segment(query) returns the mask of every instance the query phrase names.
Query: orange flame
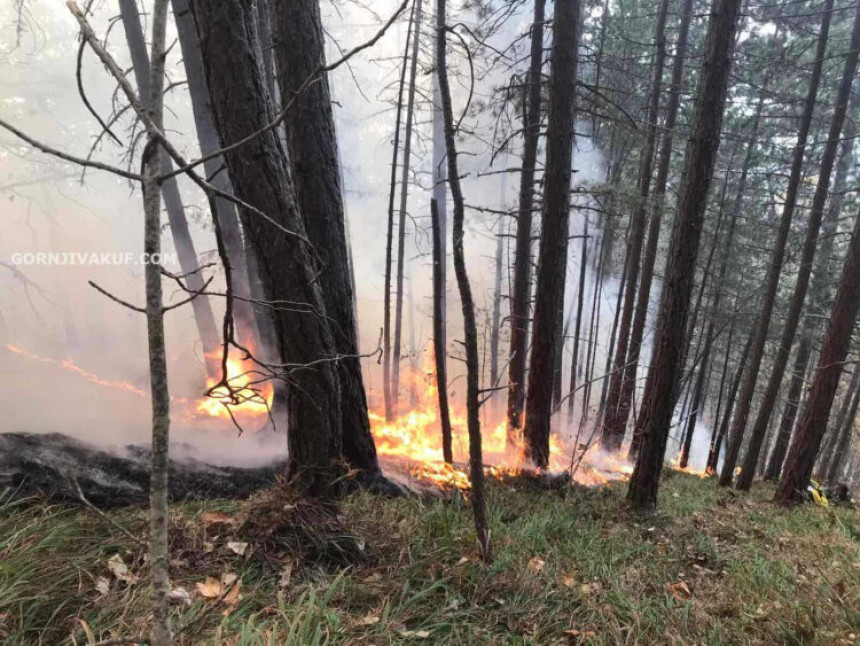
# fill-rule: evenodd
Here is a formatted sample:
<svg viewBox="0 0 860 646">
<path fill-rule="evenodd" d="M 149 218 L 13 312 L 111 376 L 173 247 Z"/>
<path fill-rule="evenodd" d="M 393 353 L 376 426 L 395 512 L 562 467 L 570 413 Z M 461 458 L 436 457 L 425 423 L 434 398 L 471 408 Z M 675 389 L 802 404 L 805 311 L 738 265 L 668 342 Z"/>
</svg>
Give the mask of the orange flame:
<svg viewBox="0 0 860 646">
<path fill-rule="evenodd" d="M 104 380 L 94 373 L 89 372 L 78 366 L 71 359 L 67 359 L 60 361 L 35 354 L 18 346 L 7 344 L 6 347 L 9 351 L 17 355 L 22 356 L 41 362 L 59 366 L 84 378 L 89 382 L 100 386 L 107 387 L 132 393 L 139 396 L 145 396 L 146 393 L 129 382 Z"/>
<path fill-rule="evenodd" d="M 229 388 L 222 386 L 215 388 L 218 383 L 217 379 L 207 379 L 207 391 L 213 391 L 197 401 L 195 412 L 202 415 L 226 419 L 230 419 L 231 415 L 244 417 L 257 416 L 265 419 L 269 414 L 273 391 L 271 381 L 264 381 L 264 376 L 257 372 L 252 360 L 242 360 L 229 355 L 226 364 L 227 381 Z M 206 356 L 213 359 L 220 365 L 221 355 L 219 350 L 216 356 Z"/>
</svg>

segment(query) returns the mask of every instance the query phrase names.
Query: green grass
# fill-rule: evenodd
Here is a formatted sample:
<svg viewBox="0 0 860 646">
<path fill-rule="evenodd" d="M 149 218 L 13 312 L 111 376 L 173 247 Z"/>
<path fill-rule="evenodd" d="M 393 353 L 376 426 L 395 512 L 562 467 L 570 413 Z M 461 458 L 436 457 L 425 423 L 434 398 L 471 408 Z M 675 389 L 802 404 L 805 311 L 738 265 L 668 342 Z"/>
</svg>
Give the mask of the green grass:
<svg viewBox="0 0 860 646">
<path fill-rule="evenodd" d="M 625 508 L 623 482 L 603 489 L 548 492 L 494 483 L 488 489 L 495 559 L 489 567 L 479 562 L 468 504 L 459 496 L 452 501 L 386 500 L 358 494 L 342 502 L 343 525 L 367 542 L 368 563 L 338 569 L 299 562 L 296 555 L 251 544 L 243 557 L 228 550 L 226 541 L 243 540 L 240 527 L 203 525 L 201 512 L 217 510 L 241 518 L 244 504 L 226 501 L 182 505 L 172 510 L 172 584 L 192 592 L 193 603 L 174 605 L 174 626 L 184 625 L 213 603 L 194 594 L 196 583 L 230 572 L 241 576 L 241 597 L 233 607 L 218 606 L 176 639 L 181 644 L 462 644 L 639 644 L 856 644 L 860 630 L 860 518 L 855 510 L 806 506 L 789 511 L 769 503 L 772 491 L 762 484 L 747 496 L 720 489 L 711 481 L 671 471 L 664 480 L 658 515 L 638 516 Z M 83 510 L 16 500 L 0 497 L 0 640 L 8 644 L 81 644 L 118 635 L 145 634 L 147 623 L 146 563 L 143 551 L 94 515 Z M 112 512 L 113 519 L 144 538 L 147 525 L 144 510 L 129 509 Z M 116 553 L 141 580 L 128 585 L 116 580 L 106 563 Z M 690 598 L 676 598 L 665 587 L 683 581 L 691 592 Z M 111 581 L 106 596 L 95 589 L 99 576 Z M 293 567 L 288 585 L 278 586 L 285 566 Z"/>
</svg>

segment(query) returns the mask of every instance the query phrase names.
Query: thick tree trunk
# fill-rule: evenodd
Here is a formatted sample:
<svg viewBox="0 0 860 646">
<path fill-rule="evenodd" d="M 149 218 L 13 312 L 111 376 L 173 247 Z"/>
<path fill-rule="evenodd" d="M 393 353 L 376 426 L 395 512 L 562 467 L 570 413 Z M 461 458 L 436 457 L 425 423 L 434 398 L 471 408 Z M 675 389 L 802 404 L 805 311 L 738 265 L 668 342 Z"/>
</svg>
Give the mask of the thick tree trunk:
<svg viewBox="0 0 860 646">
<path fill-rule="evenodd" d="M 516 238 L 514 260 L 514 278 L 511 299 L 511 335 L 507 413 L 506 452 L 512 455 L 519 452 L 522 446 L 522 420 L 525 401 L 527 349 L 530 315 L 531 281 L 531 246 L 534 187 L 541 119 L 544 18 L 545 0 L 534 0 L 534 16 L 531 32 L 530 67 L 527 78 L 528 90 L 523 110 L 524 130 L 524 144 L 518 204 Z"/>
<path fill-rule="evenodd" d="M 466 397 L 470 463 L 471 499 L 478 543 L 482 558 L 486 561 L 492 560 L 489 528 L 486 516 L 479 402 L 480 391 L 477 329 L 473 299 L 466 267 L 464 248 L 464 215 L 465 208 L 458 169 L 452 102 L 447 74 L 446 55 L 446 0 L 437 0 L 436 33 L 436 49 L 437 73 L 444 120 L 448 178 L 453 203 L 452 244 L 454 266 L 460 297 L 464 323 L 464 344 L 466 353 L 467 385 Z"/>
<path fill-rule="evenodd" d="M 182 272 L 188 289 L 192 291 L 203 291 L 204 281 L 190 232 L 176 178 L 172 177 L 160 183 L 171 232 Z M 120 13 L 131 57 L 139 97 L 144 105 L 148 105 L 150 98 L 151 73 L 149 57 L 137 7 L 135 0 L 120 0 Z M 212 378 L 219 376 L 219 349 L 221 341 L 208 297 L 202 294 L 191 301 L 192 307 L 202 346 L 207 373 Z M 174 170 L 168 155 L 161 155 L 159 159 L 162 166 L 159 173 L 166 176 Z"/>
<path fill-rule="evenodd" d="M 340 387 L 335 363 L 336 349 L 308 235 L 298 207 L 286 157 L 276 133 L 269 129 L 225 156 L 236 196 L 268 216 L 268 220 L 247 209 L 239 210 L 252 249 L 256 252 L 267 300 L 304 304 L 300 307 L 279 308 L 274 315 L 283 378 L 290 382 L 287 390 L 289 474 L 310 495 L 327 494 L 335 473 L 334 461 L 342 458 L 342 443 Z M 266 98 L 265 83 L 250 34 L 254 34 L 254 18 L 249 0 L 233 3 L 193 0 L 215 121 L 223 147 L 262 130 L 273 118 Z"/>
<path fill-rule="evenodd" d="M 345 216 L 335 124 L 327 74 L 323 75 L 298 95 L 298 90 L 319 67 L 325 64 L 324 39 L 318 0 L 295 0 L 273 6 L 271 22 L 275 36 L 275 54 L 282 105 L 293 101 L 290 118 L 285 120 L 287 149 L 298 206 L 307 233 L 321 264 L 320 283 L 322 295 L 338 358 L 336 367 L 340 393 L 344 456 L 352 466 L 373 476 L 380 475 L 374 442 L 370 432 L 367 404 L 359 356 Z"/>
<path fill-rule="evenodd" d="M 752 485 L 762 443 L 775 406 L 803 307 L 817 249 L 823 216 L 828 195 L 831 175 L 838 151 L 852 86 L 860 54 L 860 11 L 853 27 L 850 49 L 845 61 L 841 81 L 836 98 L 827 141 L 819 164 L 817 184 L 812 203 L 795 286 L 771 374 L 759 408 L 737 484 L 738 489 L 748 491 Z M 822 270 L 826 269 L 826 259 Z"/>
<path fill-rule="evenodd" d="M 718 149 L 735 33 L 737 28 L 740 0 L 714 0 L 705 45 L 704 59 L 688 146 L 676 217 L 663 288 L 652 362 L 645 389 L 644 402 L 638 422 L 643 439 L 629 487 L 628 499 L 635 508 L 650 508 L 655 506 L 680 373 L 683 349 L 677 340 L 684 338 L 696 259 L 699 246 L 708 190 Z"/>
<path fill-rule="evenodd" d="M 742 444 L 766 342 L 774 305 L 788 237 L 790 230 L 800 184 L 805 150 L 823 66 L 834 0 L 826 0 L 810 82 L 793 154 L 792 164 L 781 217 L 765 282 L 761 308 L 756 325 L 756 334 L 729 435 L 726 455 L 719 481 L 720 486 L 729 486 L 732 482 L 734 471 Z"/>
<path fill-rule="evenodd" d="M 627 285 L 615 352 L 614 371 L 610 383 L 601 437 L 601 445 L 606 451 L 614 452 L 619 450 L 624 439 L 636 377 L 636 365 L 638 361 L 640 340 L 636 347 L 630 345 L 630 332 L 636 301 L 636 291 L 648 212 L 653 160 L 657 134 L 657 125 L 665 55 L 665 29 L 669 0 L 662 0 L 659 7 L 654 37 L 655 53 L 652 81 L 649 95 L 647 133 L 640 170 L 640 191 L 632 221 L 628 242 Z"/>
<path fill-rule="evenodd" d="M 260 347 L 258 327 L 266 326 L 271 327 L 271 320 L 268 311 L 259 321 L 251 301 L 251 292 L 247 257 L 238 214 L 234 203 L 224 198 L 216 197 L 217 213 L 221 233 L 232 271 L 232 290 L 236 299 L 232 306 L 241 342 L 265 360 L 270 359 L 266 353 L 272 349 Z M 188 0 L 171 0 L 181 49 L 200 152 L 204 157 L 217 151 L 220 147 L 217 133 L 214 128 L 197 32 L 190 9 Z M 224 162 L 220 156 L 204 161 L 204 171 L 211 184 L 226 193 L 233 193 L 229 175 L 223 168 Z"/>
<path fill-rule="evenodd" d="M 525 430 L 525 458 L 537 467 L 546 467 L 549 462 L 549 443 L 552 406 L 552 375 L 555 358 L 559 303 L 563 301 L 569 224 L 569 200 L 574 128 L 574 114 L 580 6 L 578 0 L 560 0 L 555 7 L 551 61 L 545 181 L 541 215 L 541 235 L 527 393 L 527 408 Z"/>
<path fill-rule="evenodd" d="M 395 126 L 392 157 L 388 211 L 384 281 L 383 359 L 383 391 L 385 415 L 386 421 L 391 421 L 394 417 L 394 394 L 391 389 L 392 381 L 391 374 L 392 370 L 391 307 L 391 290 L 394 218 L 394 209 L 397 179 L 401 117 L 408 59 L 408 54 L 411 43 L 410 38 L 414 24 L 414 18 L 416 7 L 414 1 L 408 24 L 406 49 L 403 55 L 397 100 Z"/>
<path fill-rule="evenodd" d="M 409 189 L 411 161 L 411 146 L 419 48 L 421 31 L 422 9 L 422 0 L 415 0 L 412 35 L 413 39 L 404 130 L 403 160 L 401 168 L 401 187 L 398 220 L 398 235 L 394 335 L 393 346 L 391 388 L 393 414 L 398 415 L 400 380 L 400 367 L 402 350 L 403 290 L 405 260 L 406 214 Z"/>
<path fill-rule="evenodd" d="M 836 296 L 830 315 L 830 321 L 823 342 L 817 368 L 803 416 L 786 460 L 782 482 L 774 498 L 784 503 L 789 503 L 801 500 L 809 481 L 825 429 L 847 353 L 860 306 L 860 213 L 858 213 Z M 856 22 L 860 22 L 860 10 L 858 10 Z"/>
</svg>

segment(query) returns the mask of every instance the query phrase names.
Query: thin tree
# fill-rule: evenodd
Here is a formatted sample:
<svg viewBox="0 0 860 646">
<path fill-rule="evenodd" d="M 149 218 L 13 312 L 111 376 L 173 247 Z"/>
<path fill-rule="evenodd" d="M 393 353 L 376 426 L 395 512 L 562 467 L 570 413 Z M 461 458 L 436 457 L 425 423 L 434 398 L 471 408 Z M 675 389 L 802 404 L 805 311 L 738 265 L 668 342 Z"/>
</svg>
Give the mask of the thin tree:
<svg viewBox="0 0 860 646">
<path fill-rule="evenodd" d="M 656 505 L 660 478 L 682 365 L 683 349 L 677 339 L 684 338 L 708 191 L 718 150 L 735 34 L 741 0 L 714 0 L 705 44 L 704 57 L 686 157 L 685 166 L 663 288 L 652 361 L 646 385 L 642 410 L 637 421 L 643 441 L 630 482 L 628 499 L 635 508 L 650 508 Z"/>
<path fill-rule="evenodd" d="M 845 60 L 842 77 L 835 102 L 828 137 L 819 165 L 817 184 L 812 203 L 795 286 L 771 373 L 758 410 L 758 414 L 752 430 L 742 469 L 737 482 L 737 489 L 749 490 L 753 481 L 761 447 L 775 406 L 799 322 L 811 276 L 829 189 L 830 179 L 838 151 L 852 86 L 860 54 L 860 11 L 858 11 L 852 32 L 849 52 Z"/>
<path fill-rule="evenodd" d="M 471 500 L 478 543 L 482 558 L 489 562 L 492 558 L 489 528 L 486 513 L 484 494 L 484 480 L 480 423 L 478 339 L 474 305 L 464 254 L 464 216 L 465 208 L 458 169 L 454 121 L 446 60 L 446 0 L 437 0 L 436 39 L 435 43 L 439 91 L 444 120 L 448 179 L 453 204 L 452 241 L 454 268 L 458 286 L 464 323 L 464 343 L 466 355 L 467 385 L 466 399 L 470 462 Z"/>
<path fill-rule="evenodd" d="M 635 380 L 635 364 L 638 360 L 639 348 L 629 347 L 630 331 L 636 300 L 636 291 L 648 211 L 654 153 L 657 135 L 657 124 L 665 55 L 665 28 L 669 0 L 662 0 L 659 6 L 654 37 L 655 53 L 651 87 L 649 93 L 646 142 L 641 154 L 639 192 L 632 220 L 628 243 L 627 284 L 619 327 L 612 375 L 610 382 L 601 436 L 601 447 L 610 452 L 615 452 L 620 448 L 625 434 Z"/>
<path fill-rule="evenodd" d="M 786 504 L 800 501 L 805 493 L 821 443 L 849 346 L 860 306 L 860 213 L 858 213 L 828 325 L 808 400 L 785 464 L 782 481 L 774 496 L 776 500 Z"/>
<path fill-rule="evenodd" d="M 411 147 L 416 89 L 417 70 L 422 18 L 422 0 L 415 0 L 412 35 L 413 39 L 404 129 L 403 159 L 401 167 L 400 200 L 398 219 L 398 239 L 397 256 L 394 335 L 391 384 L 390 388 L 393 412 L 397 415 L 399 396 L 401 352 L 402 353 L 403 287 L 405 259 L 406 215 L 409 186 L 409 176 L 411 164 Z"/>
<path fill-rule="evenodd" d="M 751 351 L 731 426 L 725 459 L 719 480 L 720 486 L 727 486 L 731 484 L 750 412 L 758 375 L 761 365 L 775 301 L 787 242 L 794 214 L 801 177 L 806 145 L 821 77 L 833 7 L 833 0 L 826 0 L 819 33 L 811 77 L 802 115 L 798 127 L 798 134 L 793 153 L 792 163 L 781 216 L 766 277 L 760 312 L 756 324 L 756 336 Z"/>
<path fill-rule="evenodd" d="M 854 386 L 853 391 L 847 393 L 846 400 L 851 400 L 842 424 L 834 429 L 838 436 L 832 455 L 826 468 L 824 479 L 826 482 L 833 483 L 838 481 L 849 453 L 850 446 L 860 404 L 860 380 L 851 379 Z M 854 376 L 860 372 L 855 369 Z"/>
<path fill-rule="evenodd" d="M 552 378 L 555 359 L 559 303 L 563 302 L 569 226 L 569 201 L 574 128 L 574 116 L 580 7 L 579 0 L 559 0 L 555 6 L 549 87 L 546 166 L 541 215 L 541 229 L 534 316 L 527 390 L 524 457 L 536 467 L 546 467 L 549 462 L 549 441 L 552 410 Z"/>
<path fill-rule="evenodd" d="M 570 383 L 568 398 L 568 424 L 572 424 L 577 380 L 577 373 L 580 368 L 579 363 L 579 356 L 581 325 L 583 310 L 585 288 L 586 270 L 588 259 L 588 216 L 583 214 L 583 226 L 582 245 L 580 261 L 580 271 L 577 295 L 577 307 L 574 330 L 573 351 L 571 362 Z M 587 396 L 587 391 L 582 396 Z"/>
<path fill-rule="evenodd" d="M 204 281 L 188 225 L 176 177 L 170 177 L 160 183 L 170 227 L 180 266 L 188 287 L 193 292 L 203 292 Z M 150 97 L 150 60 L 137 6 L 136 0 L 120 0 L 120 13 L 132 61 L 134 76 L 141 102 L 146 106 Z M 192 301 L 195 320 L 200 337 L 207 373 L 211 379 L 218 375 L 220 338 L 208 297 L 202 294 Z M 160 156 L 161 175 L 171 175 L 174 165 L 167 156 Z"/>
<path fill-rule="evenodd" d="M 522 420 L 525 401 L 527 349 L 530 313 L 532 255 L 531 250 L 532 226 L 532 214 L 534 202 L 534 182 L 540 134 L 542 93 L 541 85 L 544 50 L 543 45 L 545 0 L 534 0 L 534 19 L 531 28 L 530 65 L 526 80 L 528 85 L 523 108 L 523 154 L 516 222 L 516 237 L 514 257 L 514 277 L 511 298 L 511 333 L 507 414 L 506 451 L 510 454 L 517 452 L 522 445 Z"/>
</svg>

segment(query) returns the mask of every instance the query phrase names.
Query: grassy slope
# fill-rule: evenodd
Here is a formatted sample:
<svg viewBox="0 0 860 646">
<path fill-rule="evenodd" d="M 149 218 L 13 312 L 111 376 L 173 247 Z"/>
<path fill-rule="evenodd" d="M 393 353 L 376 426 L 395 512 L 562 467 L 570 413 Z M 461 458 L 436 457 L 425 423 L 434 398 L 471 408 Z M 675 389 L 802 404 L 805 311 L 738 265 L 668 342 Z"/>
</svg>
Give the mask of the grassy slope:
<svg viewBox="0 0 860 646">
<path fill-rule="evenodd" d="M 199 518 L 204 508 L 239 515 L 241 505 L 228 501 L 184 505 L 174 510 L 174 584 L 190 591 L 207 576 L 235 572 L 242 578 L 241 599 L 228 611 L 220 605 L 177 639 L 182 644 L 451 643 L 455 644 L 652 643 L 666 644 L 777 643 L 854 643 L 860 633 L 860 518 L 856 512 L 807 506 L 790 512 L 768 503 L 772 491 L 761 485 L 748 497 L 717 489 L 712 482 L 673 472 L 665 478 L 659 515 L 641 519 L 624 510 L 622 482 L 604 490 L 570 491 L 564 495 L 496 484 L 489 489 L 496 560 L 489 568 L 477 563 L 469 510 L 463 502 L 385 501 L 359 494 L 342 505 L 344 524 L 366 541 L 377 562 L 336 572 L 295 564 L 289 584 L 279 590 L 278 581 L 291 556 L 249 547 L 243 558 L 225 547 L 238 531 L 225 525 L 204 527 Z M 88 632 L 98 638 L 145 633 L 147 593 L 144 583 L 127 585 L 114 580 L 106 561 L 119 552 L 132 573 L 146 574 L 142 550 L 94 515 L 81 510 L 16 502 L 0 499 L 0 639 L 9 644 L 87 643 Z M 119 510 L 112 517 L 144 537 L 147 522 L 141 510 Z M 176 604 L 176 624 L 180 625 L 212 603 L 196 597 L 191 608 Z M 693 597 L 677 600 L 665 587 L 684 580 Z M 111 578 L 111 591 L 103 596 L 94 589 L 97 577 Z"/>
</svg>

